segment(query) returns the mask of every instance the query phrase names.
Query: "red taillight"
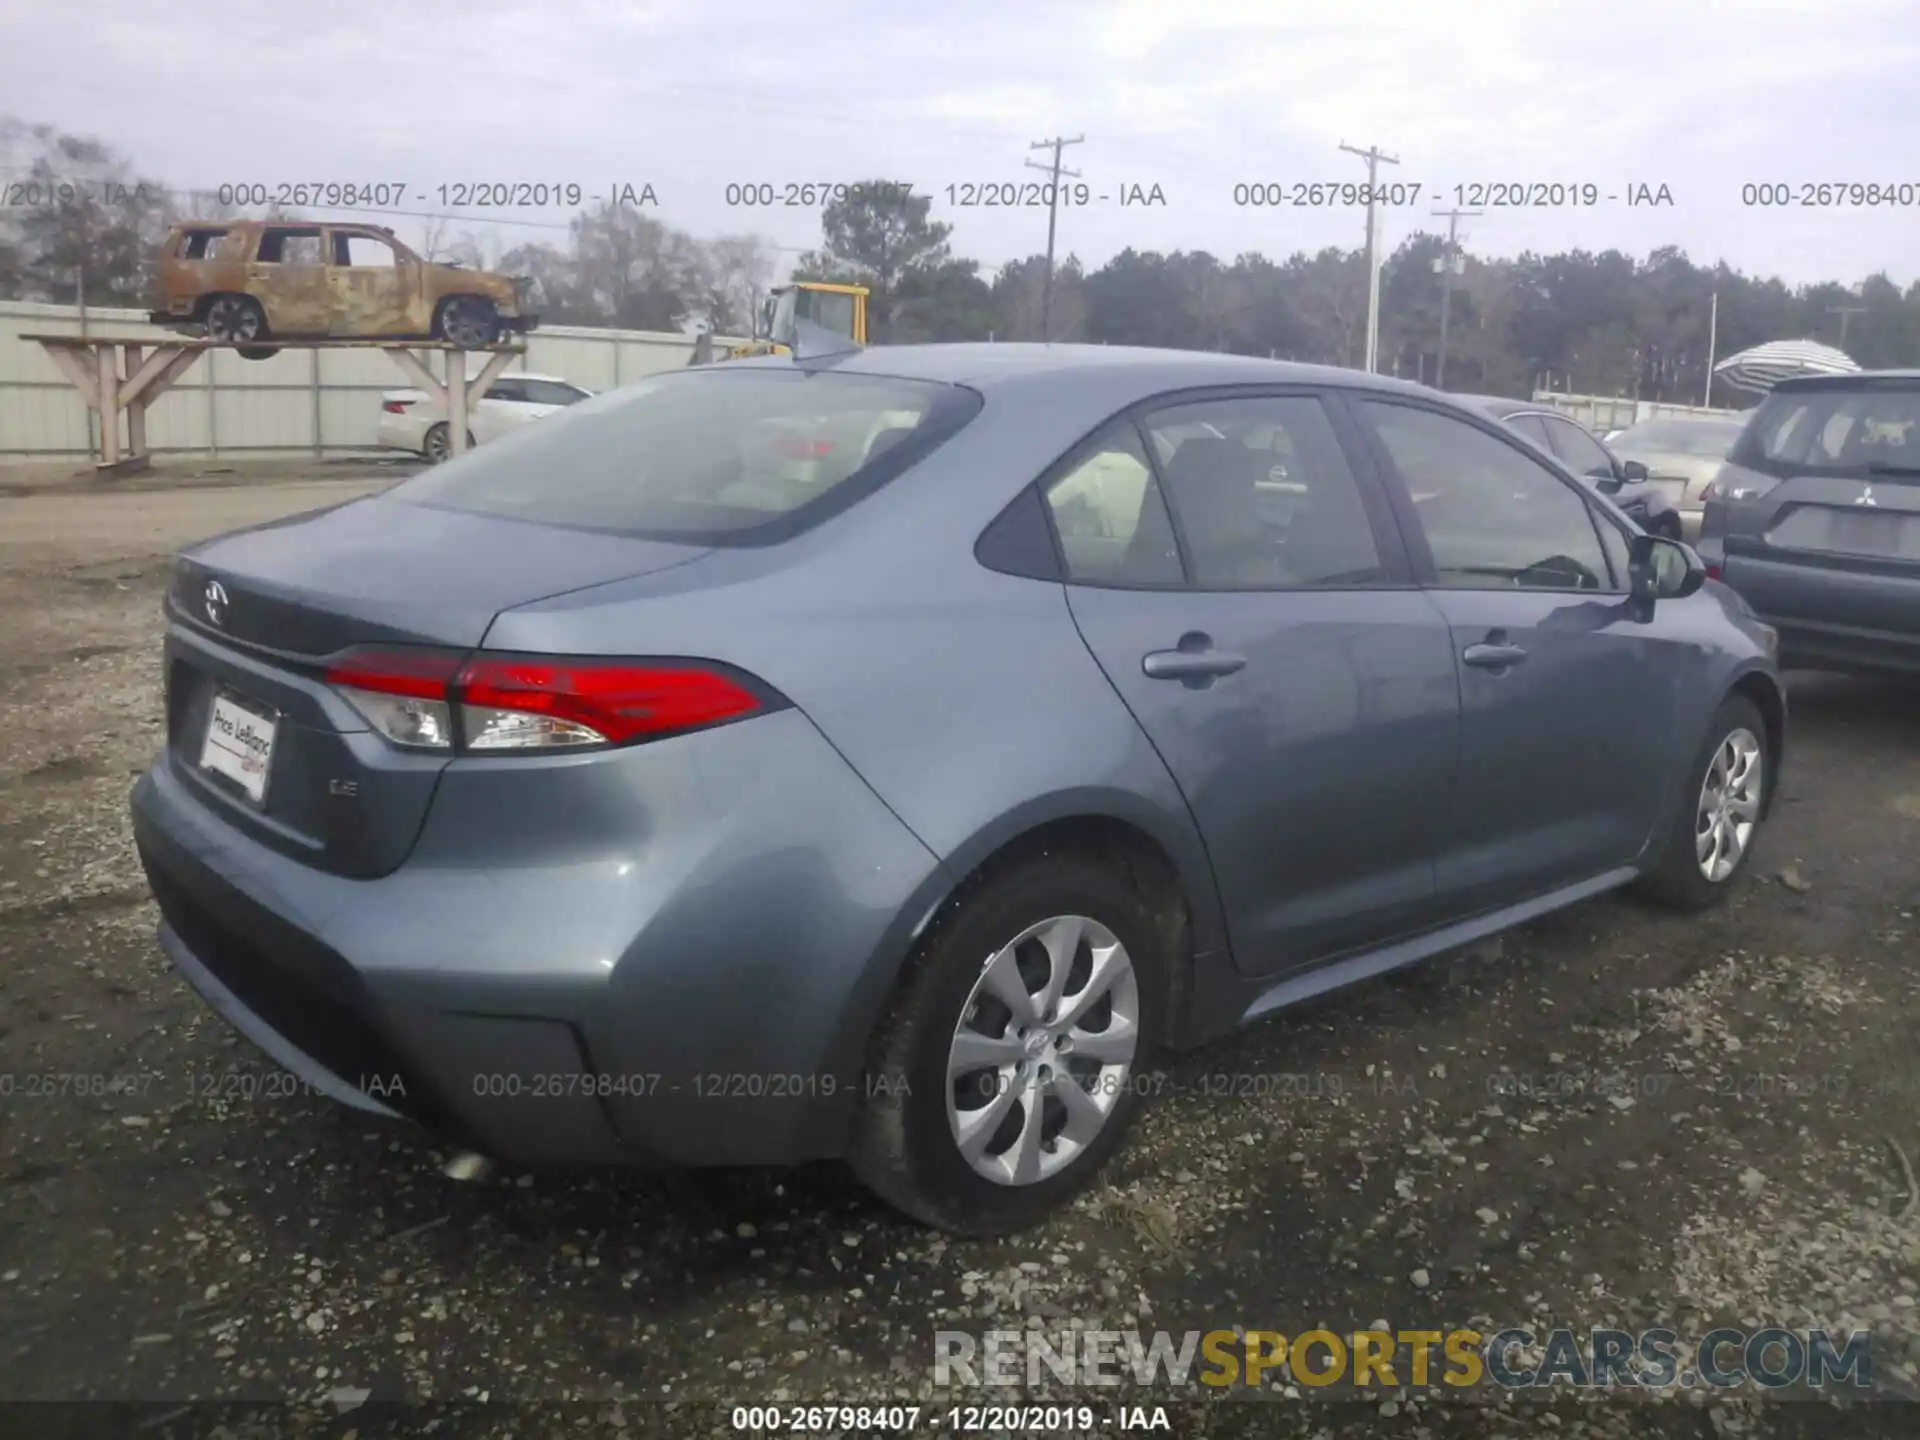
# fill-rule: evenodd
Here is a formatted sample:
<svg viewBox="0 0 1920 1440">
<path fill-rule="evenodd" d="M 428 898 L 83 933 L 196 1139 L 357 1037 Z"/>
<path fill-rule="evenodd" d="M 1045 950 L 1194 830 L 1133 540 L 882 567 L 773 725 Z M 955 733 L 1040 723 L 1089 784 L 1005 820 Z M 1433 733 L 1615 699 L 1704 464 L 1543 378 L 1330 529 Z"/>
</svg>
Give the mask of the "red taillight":
<svg viewBox="0 0 1920 1440">
<path fill-rule="evenodd" d="M 397 649 L 359 649 L 337 659 L 325 671 L 327 683 L 390 695 L 448 701 L 448 685 L 459 671 L 460 657 L 438 651 Z"/>
<path fill-rule="evenodd" d="M 413 402 L 409 401 L 389 400 L 384 402 L 382 408 L 385 413 L 399 415 L 404 415 Z"/>
<path fill-rule="evenodd" d="M 453 749 L 453 712 L 459 710 L 462 750 L 489 753 L 623 743 L 736 719 L 766 707 L 762 696 L 721 669 L 692 662 L 548 658 L 543 656 L 479 655 L 465 661 L 458 655 L 433 650 L 378 647 L 349 652 L 328 664 L 324 676 L 377 730 L 395 743 L 414 748 Z"/>
<path fill-rule="evenodd" d="M 482 657 L 472 660 L 458 676 L 458 691 L 467 721 L 467 744 L 476 749 L 518 748 L 530 744 L 621 743 L 644 735 L 668 732 L 736 718 L 760 708 L 762 702 L 751 691 L 717 671 L 696 666 L 637 665 L 629 662 L 556 661 L 535 657 Z M 533 728 L 478 713 L 495 712 L 504 717 L 540 717 L 550 724 Z"/>
<path fill-rule="evenodd" d="M 833 442 L 825 440 L 813 440 L 791 436 L 782 436 L 777 443 L 776 449 L 783 457 L 808 460 L 824 458 L 834 450 Z"/>
</svg>

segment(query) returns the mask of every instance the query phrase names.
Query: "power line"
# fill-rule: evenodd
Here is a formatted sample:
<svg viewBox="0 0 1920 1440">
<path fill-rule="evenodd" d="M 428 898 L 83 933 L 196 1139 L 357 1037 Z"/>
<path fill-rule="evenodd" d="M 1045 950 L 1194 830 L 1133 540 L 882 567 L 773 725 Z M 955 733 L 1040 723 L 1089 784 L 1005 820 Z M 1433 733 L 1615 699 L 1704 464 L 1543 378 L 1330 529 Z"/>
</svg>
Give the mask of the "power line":
<svg viewBox="0 0 1920 1440">
<path fill-rule="evenodd" d="M 1033 143 L 1029 148 L 1037 150 L 1051 147 L 1053 153 L 1051 166 L 1038 165 L 1030 159 L 1025 162 L 1028 167 L 1050 172 L 1048 232 L 1043 286 L 1042 343 L 1050 342 L 1050 317 L 1060 176 L 1064 174 L 1080 179 L 1080 171 L 1062 170 L 1061 157 L 1063 146 L 1084 143 L 1084 135 L 1070 138 L 1058 137 Z"/>
<path fill-rule="evenodd" d="M 1379 288 L 1379 251 L 1376 239 L 1377 168 L 1381 161 L 1398 166 L 1400 161 L 1374 147 L 1362 150 L 1342 142 L 1338 148 L 1366 160 L 1368 169 L 1368 191 L 1366 203 L 1366 220 L 1367 228 L 1365 254 L 1368 284 L 1367 329 L 1365 352 L 1365 371 L 1373 374 L 1377 367 Z"/>
</svg>

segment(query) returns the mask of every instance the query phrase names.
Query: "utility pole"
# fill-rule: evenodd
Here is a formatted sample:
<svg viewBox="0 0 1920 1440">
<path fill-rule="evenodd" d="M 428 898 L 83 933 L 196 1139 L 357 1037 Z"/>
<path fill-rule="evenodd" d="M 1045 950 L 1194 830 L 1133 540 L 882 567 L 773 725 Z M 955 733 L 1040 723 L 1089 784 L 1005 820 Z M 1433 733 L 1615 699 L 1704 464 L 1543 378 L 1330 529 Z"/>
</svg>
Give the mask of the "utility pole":
<svg viewBox="0 0 1920 1440">
<path fill-rule="evenodd" d="M 1713 371 L 1717 347 L 1717 290 L 1712 293 L 1710 311 L 1709 345 L 1706 369 L 1706 379 L 1702 407 L 1711 407 L 1711 401 Z"/>
<path fill-rule="evenodd" d="M 1839 342 L 1841 347 L 1845 346 L 1847 337 L 1848 325 L 1851 315 L 1861 313 L 1866 313 L 1870 307 L 1862 306 L 1837 306 L 1829 308 L 1830 313 L 1839 314 L 1841 321 L 1841 325 Z"/>
<path fill-rule="evenodd" d="M 1365 352 L 1365 371 L 1375 374 L 1377 358 L 1379 290 L 1379 249 L 1376 237 L 1377 168 L 1380 162 L 1398 165 L 1401 161 L 1373 147 L 1363 150 L 1343 143 L 1338 148 L 1366 160 L 1368 169 L 1368 189 L 1366 209 L 1367 234 L 1365 251 L 1368 285 L 1367 330 Z"/>
<path fill-rule="evenodd" d="M 1064 146 L 1084 143 L 1084 135 L 1069 138 L 1058 137 L 1033 143 L 1029 149 L 1038 150 L 1051 148 L 1053 153 L 1051 165 L 1036 164 L 1031 158 L 1025 162 L 1027 166 L 1050 174 L 1048 234 L 1043 289 L 1042 343 L 1050 340 L 1051 293 L 1053 280 L 1059 180 L 1063 174 L 1080 179 L 1079 172 L 1061 169 L 1061 153 Z"/>
<path fill-rule="evenodd" d="M 1485 211 L 1456 209 L 1434 212 L 1436 216 L 1445 215 L 1449 220 L 1449 229 L 1444 252 L 1434 267 L 1442 276 L 1442 297 L 1439 344 L 1434 389 L 1444 389 L 1445 369 L 1447 354 L 1452 276 L 1464 272 L 1464 263 L 1457 251 L 1457 225 L 1460 218 L 1484 215 Z"/>
</svg>

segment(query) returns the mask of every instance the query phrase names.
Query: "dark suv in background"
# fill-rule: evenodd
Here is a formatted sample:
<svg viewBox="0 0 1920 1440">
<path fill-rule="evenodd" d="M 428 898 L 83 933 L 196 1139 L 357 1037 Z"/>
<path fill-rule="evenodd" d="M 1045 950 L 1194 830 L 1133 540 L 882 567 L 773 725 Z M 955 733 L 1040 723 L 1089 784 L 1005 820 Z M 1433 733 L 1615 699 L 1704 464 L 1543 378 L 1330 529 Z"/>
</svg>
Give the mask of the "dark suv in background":
<svg viewBox="0 0 1920 1440">
<path fill-rule="evenodd" d="M 1781 663 L 1811 669 L 1920 671 L 1920 369 L 1815 377 L 1781 382 L 1757 409 L 1707 492 L 1699 547 L 1702 559 L 1781 633 Z"/>
</svg>

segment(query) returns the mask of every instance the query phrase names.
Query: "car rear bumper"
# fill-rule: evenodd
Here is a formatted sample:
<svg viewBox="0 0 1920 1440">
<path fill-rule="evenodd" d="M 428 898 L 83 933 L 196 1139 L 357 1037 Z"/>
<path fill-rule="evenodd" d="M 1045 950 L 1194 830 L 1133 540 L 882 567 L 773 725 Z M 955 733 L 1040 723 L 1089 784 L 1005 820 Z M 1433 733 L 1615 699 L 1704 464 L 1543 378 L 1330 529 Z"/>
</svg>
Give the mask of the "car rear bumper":
<svg viewBox="0 0 1920 1440">
<path fill-rule="evenodd" d="M 920 895 L 938 890 L 938 864 L 797 711 L 788 711 L 648 746 L 548 763 L 544 785 L 523 765 L 450 765 L 412 857 L 379 881 L 327 875 L 254 841 L 209 810 L 163 759 L 136 784 L 132 799 L 135 839 L 163 917 L 160 944 L 183 977 L 242 1034 L 313 1088 L 365 1111 L 402 1116 L 465 1146 L 516 1164 L 783 1164 L 841 1153 L 859 1089 L 867 1026 L 904 951 Z"/>
<path fill-rule="evenodd" d="M 1723 577 L 1780 636 L 1780 663 L 1783 668 L 1819 668 L 1920 671 L 1920 579 L 1787 562 L 1735 553 L 1724 560 Z"/>
</svg>

